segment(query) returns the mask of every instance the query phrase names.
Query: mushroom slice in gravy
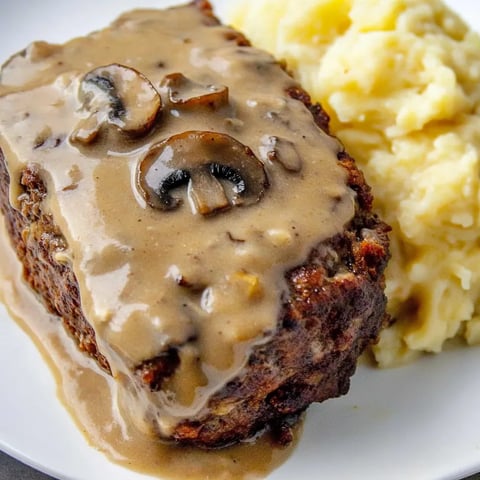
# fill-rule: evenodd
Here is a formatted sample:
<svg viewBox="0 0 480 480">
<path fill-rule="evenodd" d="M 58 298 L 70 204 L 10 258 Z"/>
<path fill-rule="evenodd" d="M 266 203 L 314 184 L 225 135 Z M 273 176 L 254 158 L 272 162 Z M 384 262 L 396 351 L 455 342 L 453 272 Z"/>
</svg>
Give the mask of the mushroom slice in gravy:
<svg viewBox="0 0 480 480">
<path fill-rule="evenodd" d="M 123 132 L 130 135 L 140 135 L 149 131 L 161 108 L 161 97 L 144 75 L 132 68 L 118 64 L 112 64 L 94 69 L 85 75 L 80 84 L 78 95 L 87 116 L 78 123 L 71 137 L 72 140 L 87 144 L 94 141 L 103 126 L 109 125 L 115 126 Z"/>
<path fill-rule="evenodd" d="M 248 205 L 258 202 L 268 186 L 268 179 L 262 163 L 256 157 L 250 148 L 242 144 L 229 135 L 205 131 L 187 131 L 168 138 L 157 144 L 153 145 L 139 166 L 138 183 L 149 205 L 160 210 L 170 210 L 178 207 L 181 201 L 171 195 L 170 191 L 179 186 L 188 183 L 188 194 L 196 212 L 204 215 L 208 215 L 235 205 Z M 232 193 L 228 196 L 220 180 L 225 180 L 232 184 Z"/>
</svg>

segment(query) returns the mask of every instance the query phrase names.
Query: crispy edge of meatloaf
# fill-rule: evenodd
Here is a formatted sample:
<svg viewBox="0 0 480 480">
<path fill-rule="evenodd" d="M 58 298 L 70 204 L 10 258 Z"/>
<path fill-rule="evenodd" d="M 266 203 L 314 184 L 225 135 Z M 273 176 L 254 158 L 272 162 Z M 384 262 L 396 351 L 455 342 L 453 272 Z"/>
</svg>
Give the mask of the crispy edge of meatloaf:
<svg viewBox="0 0 480 480">
<path fill-rule="evenodd" d="M 389 228 L 372 213 L 372 196 L 362 174 L 348 154 L 343 151 L 338 154 L 339 163 L 347 172 L 348 184 L 356 194 L 356 214 L 343 232 L 319 244 L 311 253 L 307 262 L 285 273 L 288 289 L 280 300 L 282 307 L 277 329 L 266 344 L 254 347 L 243 370 L 210 399 L 207 409 L 201 417 L 179 423 L 170 440 L 205 448 L 220 447 L 246 439 L 268 426 L 279 433 L 279 440 L 286 443 L 290 438 L 288 425 L 311 403 L 342 395 L 348 391 L 350 379 L 355 370 L 358 357 L 368 345 L 376 341 L 379 331 L 387 321 L 383 273 L 389 258 L 388 241 Z M 22 192 L 19 198 L 19 210 L 9 204 L 10 179 L 5 159 L 0 150 L 0 208 L 5 218 L 8 231 L 17 254 L 23 265 L 24 278 L 43 300 L 48 310 L 61 318 L 66 329 L 72 335 L 80 349 L 92 356 L 103 369 L 110 372 L 107 360 L 97 348 L 95 332 L 82 313 L 77 279 L 69 265 L 56 261 L 57 254 L 68 247 L 52 216 L 42 212 L 42 203 L 47 193 L 41 174 L 34 165 L 27 166 L 22 173 L 20 181 Z M 153 391 L 161 388 L 162 381 L 174 372 L 179 362 L 178 352 L 173 347 L 161 355 L 142 363 L 136 369 L 137 378 Z M 328 133 L 329 117 L 319 104 L 312 104 L 308 94 L 298 86 L 285 92 L 292 98 L 302 102 L 310 111 L 318 126 Z M 218 24 L 209 3 L 202 0 L 193 3 L 204 13 L 206 24 Z M 226 39 L 247 47 L 250 43 L 241 33 L 233 31 Z"/>
</svg>

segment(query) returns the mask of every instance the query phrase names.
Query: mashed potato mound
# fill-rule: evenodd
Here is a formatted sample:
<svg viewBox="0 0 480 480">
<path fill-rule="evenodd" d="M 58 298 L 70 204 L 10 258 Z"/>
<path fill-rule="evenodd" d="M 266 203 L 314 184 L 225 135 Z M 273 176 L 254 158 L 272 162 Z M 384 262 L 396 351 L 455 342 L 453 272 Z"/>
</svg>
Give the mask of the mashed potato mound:
<svg viewBox="0 0 480 480">
<path fill-rule="evenodd" d="M 316 101 L 320 101 L 331 117 L 331 128 L 362 168 L 376 198 L 376 209 L 392 227 L 392 259 L 387 271 L 387 292 L 390 312 L 397 322 L 385 331 L 373 352 L 380 366 L 390 366 L 412 358 L 422 351 L 439 352 L 447 339 L 463 336 L 469 344 L 480 343 L 480 216 L 479 161 L 480 143 L 480 37 L 469 29 L 463 21 L 438 0 L 291 0 L 242 0 L 232 22 L 247 34 L 255 44 L 286 60 L 290 68 Z"/>
</svg>

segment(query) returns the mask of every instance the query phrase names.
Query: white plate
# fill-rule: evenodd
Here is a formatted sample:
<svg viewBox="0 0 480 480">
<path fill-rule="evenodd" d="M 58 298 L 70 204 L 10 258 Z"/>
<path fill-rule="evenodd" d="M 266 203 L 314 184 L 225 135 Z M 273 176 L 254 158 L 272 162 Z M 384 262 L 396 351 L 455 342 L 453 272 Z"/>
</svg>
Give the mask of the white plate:
<svg viewBox="0 0 480 480">
<path fill-rule="evenodd" d="M 341 479 L 400 480 L 409 479 L 434 480 L 459 478 L 480 470 L 480 410 L 478 403 L 480 396 L 480 348 L 460 348 L 425 358 L 407 367 L 385 371 L 361 367 L 353 379 L 350 393 L 345 397 L 310 407 L 307 417 L 304 435 L 292 457 L 280 468 L 269 475 L 271 480 Z M 56 398 L 55 385 L 52 375 L 29 339 L 0 306 L 0 449 L 37 468 L 58 478 L 74 480 L 139 480 L 149 478 L 132 472 L 109 462 L 103 455 L 88 446 L 68 415 Z M 69 1 L 61 0 L 2 0 L 0 22 L 0 64 L 12 53 L 36 39 L 60 42 L 106 25 L 121 11 L 139 6 L 162 7 L 176 1 L 146 0 L 138 3 L 133 0 L 100 1 L 96 0 Z M 473 25 L 480 29 L 480 10 L 475 2 L 451 0 L 457 11 Z M 232 1 L 217 0 L 218 14 L 223 15 Z"/>
</svg>

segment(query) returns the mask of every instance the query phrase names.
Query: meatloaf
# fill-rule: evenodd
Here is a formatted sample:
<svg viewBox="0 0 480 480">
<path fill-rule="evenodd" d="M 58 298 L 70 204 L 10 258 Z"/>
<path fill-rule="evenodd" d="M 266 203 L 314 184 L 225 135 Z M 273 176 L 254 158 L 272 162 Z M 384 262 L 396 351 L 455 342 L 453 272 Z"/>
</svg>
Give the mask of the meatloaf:
<svg viewBox="0 0 480 480">
<path fill-rule="evenodd" d="M 289 441 L 289 426 L 311 403 L 346 394 L 358 357 L 373 342 L 386 322 L 383 272 L 388 260 L 388 226 L 373 214 L 371 192 L 355 162 L 328 131 L 328 116 L 270 55 L 251 47 L 246 37 L 217 21 L 208 2 L 200 1 L 162 11 L 135 11 L 124 15 L 106 29 L 62 46 L 36 42 L 3 65 L 0 89 L 0 207 L 27 282 L 52 314 L 56 314 L 79 347 L 119 382 L 119 403 L 124 417 L 164 439 L 205 448 L 219 447 L 242 441 L 268 427 L 280 433 L 280 441 Z"/>
</svg>

